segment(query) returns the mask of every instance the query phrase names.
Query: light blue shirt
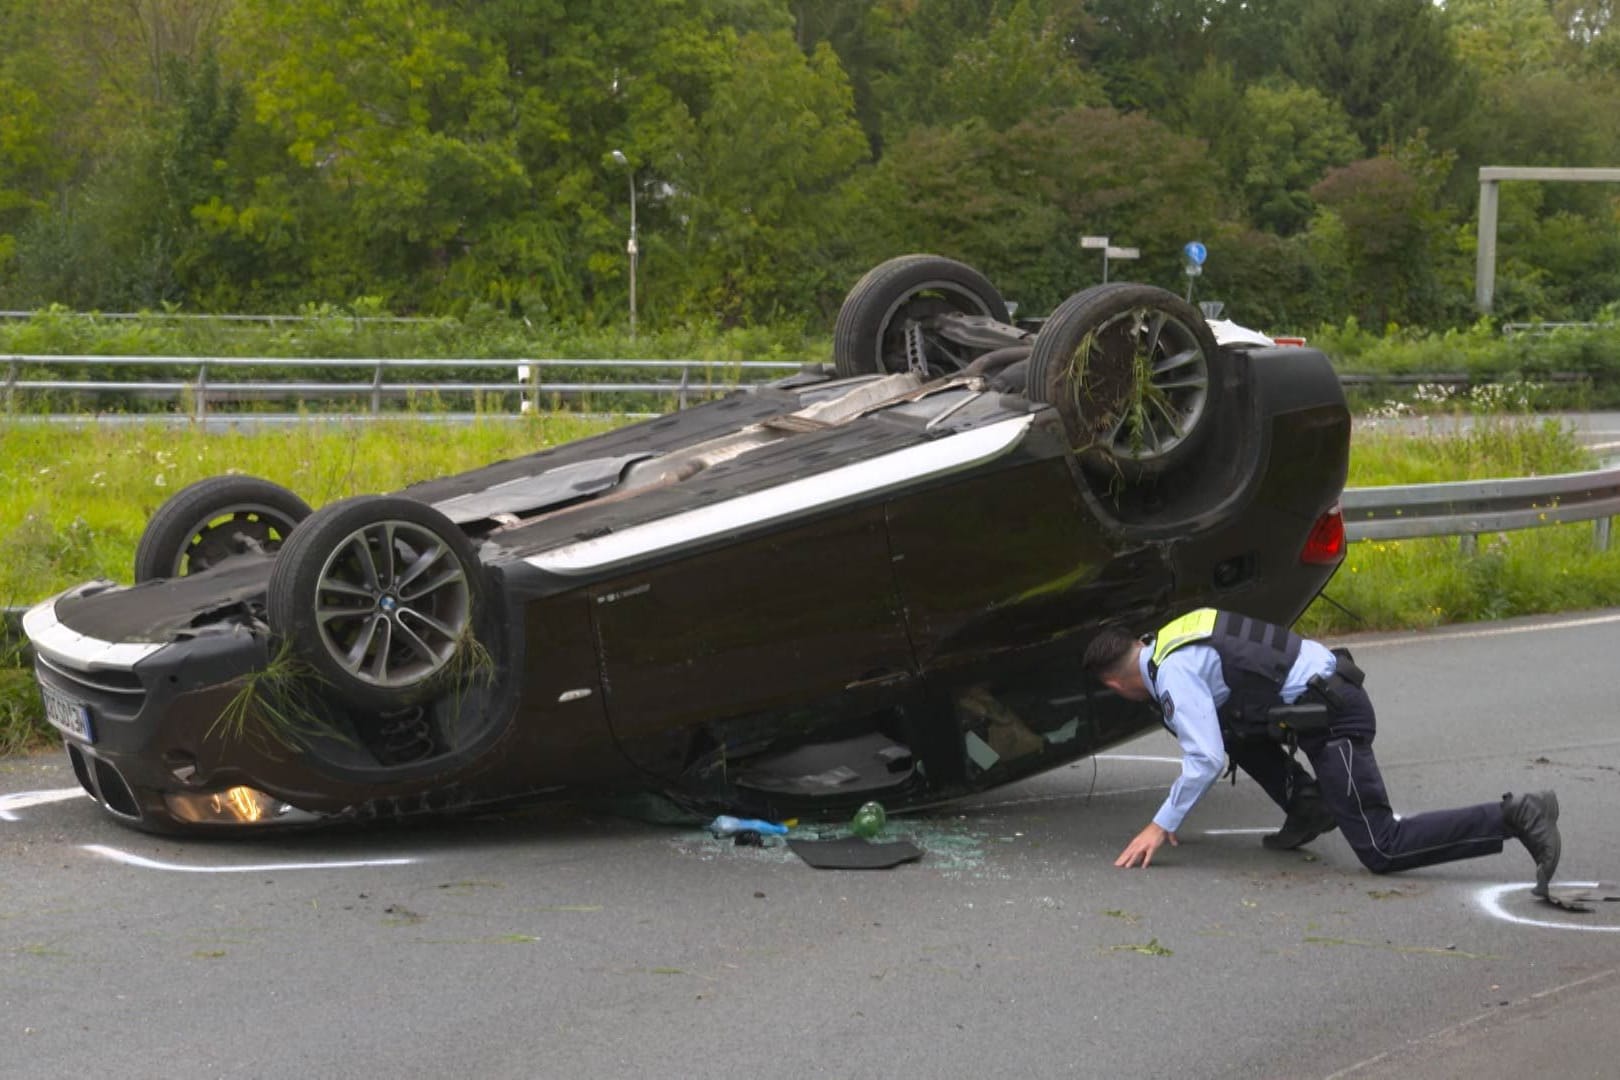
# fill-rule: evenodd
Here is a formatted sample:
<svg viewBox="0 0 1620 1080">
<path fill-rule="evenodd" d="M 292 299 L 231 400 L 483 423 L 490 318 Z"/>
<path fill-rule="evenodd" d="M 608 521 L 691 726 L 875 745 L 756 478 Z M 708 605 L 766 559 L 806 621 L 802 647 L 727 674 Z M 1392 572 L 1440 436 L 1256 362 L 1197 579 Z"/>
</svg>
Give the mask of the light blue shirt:
<svg viewBox="0 0 1620 1080">
<path fill-rule="evenodd" d="M 1223 678 L 1219 656 L 1211 645 L 1187 644 L 1172 652 L 1158 668 L 1156 680 L 1148 675 L 1152 646 L 1144 647 L 1138 658 L 1142 677 L 1163 711 L 1166 726 L 1176 735 L 1182 751 L 1182 770 L 1153 820 L 1166 831 L 1175 832 L 1195 804 L 1222 775 L 1226 756 L 1217 711 L 1232 693 Z M 1333 673 L 1337 660 L 1326 646 L 1307 638 L 1281 689 L 1281 701 L 1292 704 L 1303 693 L 1310 678 Z"/>
</svg>

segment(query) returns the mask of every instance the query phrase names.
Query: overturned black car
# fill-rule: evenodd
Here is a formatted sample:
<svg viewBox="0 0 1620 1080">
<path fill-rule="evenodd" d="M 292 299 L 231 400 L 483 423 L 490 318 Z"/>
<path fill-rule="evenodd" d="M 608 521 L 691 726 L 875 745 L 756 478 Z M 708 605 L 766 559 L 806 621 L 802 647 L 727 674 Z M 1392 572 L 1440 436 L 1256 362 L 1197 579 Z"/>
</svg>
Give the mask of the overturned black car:
<svg viewBox="0 0 1620 1080">
<path fill-rule="evenodd" d="M 851 292 L 835 328 L 835 363 L 702 406 L 389 495 L 345 499 L 312 512 L 294 493 L 259 479 L 217 476 L 179 492 L 152 517 L 137 551 L 134 586 L 90 582 L 37 605 L 24 618 L 47 710 L 83 786 L 117 820 L 151 830 L 204 832 L 453 811 L 535 796 L 658 790 L 693 810 L 781 817 L 839 813 L 875 797 L 894 809 L 938 802 L 1047 770 L 1140 733 L 1155 717 L 1088 684 L 1076 659 L 1101 622 L 1142 626 L 1208 604 L 1290 623 L 1344 558 L 1337 503 L 1346 477 L 1350 419 L 1327 358 L 1310 349 L 1220 345 L 1199 312 L 1163 289 L 1115 283 L 1077 293 L 1045 320 L 1014 321 L 996 290 L 971 267 L 933 256 L 904 256 L 874 269 Z"/>
</svg>

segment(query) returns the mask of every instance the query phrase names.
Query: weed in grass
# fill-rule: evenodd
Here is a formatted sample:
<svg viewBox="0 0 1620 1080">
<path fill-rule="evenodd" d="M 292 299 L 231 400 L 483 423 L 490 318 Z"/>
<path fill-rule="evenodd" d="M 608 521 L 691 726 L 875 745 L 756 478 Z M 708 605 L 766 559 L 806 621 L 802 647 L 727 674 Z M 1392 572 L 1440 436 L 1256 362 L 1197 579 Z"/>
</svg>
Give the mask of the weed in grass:
<svg viewBox="0 0 1620 1080">
<path fill-rule="evenodd" d="M 1125 944 L 1110 946 L 1108 952 L 1129 952 L 1154 957 L 1168 957 L 1173 956 L 1173 951 L 1159 943 L 1156 937 L 1144 944 Z"/>
<path fill-rule="evenodd" d="M 30 668 L 18 656 L 10 655 L 0 662 L 0 756 L 9 756 L 41 748 L 54 740 L 54 732 L 44 719 L 42 702 Z"/>
</svg>

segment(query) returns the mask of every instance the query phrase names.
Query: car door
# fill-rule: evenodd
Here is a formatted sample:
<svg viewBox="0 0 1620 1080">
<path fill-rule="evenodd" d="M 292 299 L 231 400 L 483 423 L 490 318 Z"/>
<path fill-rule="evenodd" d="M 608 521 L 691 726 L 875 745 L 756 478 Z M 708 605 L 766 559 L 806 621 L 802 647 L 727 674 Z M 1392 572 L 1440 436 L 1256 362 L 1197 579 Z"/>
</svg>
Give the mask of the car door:
<svg viewBox="0 0 1620 1080">
<path fill-rule="evenodd" d="M 592 610 L 610 725 L 623 753 L 658 777 L 674 777 L 694 753 L 746 727 L 768 742 L 774 724 L 795 726 L 794 738 L 814 739 L 815 729 L 850 722 L 910 687 L 916 671 L 892 574 L 881 505 L 820 518 L 615 577 L 592 590 Z"/>
<path fill-rule="evenodd" d="M 1166 605 L 1174 583 L 1170 567 L 1158 545 L 1127 543 L 1093 514 L 1068 459 L 1057 456 L 1010 459 L 994 470 L 894 501 L 888 521 L 897 584 L 931 707 L 925 712 L 931 728 L 915 735 L 916 748 L 939 783 L 987 784 L 1035 770 L 1053 757 L 1074 756 L 1098 738 L 1097 718 L 1088 714 L 1092 688 L 1081 670 L 1079 653 L 1089 628 L 1111 619 L 1133 625 Z"/>
</svg>

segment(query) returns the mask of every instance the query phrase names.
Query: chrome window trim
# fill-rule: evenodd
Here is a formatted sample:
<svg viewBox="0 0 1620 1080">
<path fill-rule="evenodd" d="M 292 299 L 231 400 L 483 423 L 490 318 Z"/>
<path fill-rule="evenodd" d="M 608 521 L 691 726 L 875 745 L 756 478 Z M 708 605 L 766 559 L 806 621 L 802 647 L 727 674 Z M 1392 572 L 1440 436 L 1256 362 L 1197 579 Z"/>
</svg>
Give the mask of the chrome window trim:
<svg viewBox="0 0 1620 1080">
<path fill-rule="evenodd" d="M 564 575 L 577 575 L 613 568 L 659 551 L 787 518 L 812 509 L 826 508 L 989 461 L 1012 450 L 1022 440 L 1034 417 L 1024 416 L 978 428 L 793 481 L 762 491 L 740 496 L 591 539 L 575 542 L 524 559 L 538 569 Z"/>
</svg>

